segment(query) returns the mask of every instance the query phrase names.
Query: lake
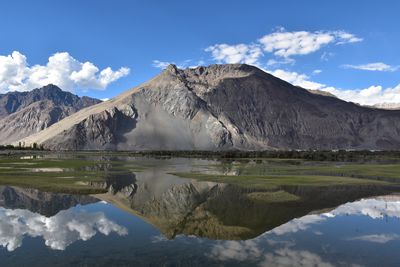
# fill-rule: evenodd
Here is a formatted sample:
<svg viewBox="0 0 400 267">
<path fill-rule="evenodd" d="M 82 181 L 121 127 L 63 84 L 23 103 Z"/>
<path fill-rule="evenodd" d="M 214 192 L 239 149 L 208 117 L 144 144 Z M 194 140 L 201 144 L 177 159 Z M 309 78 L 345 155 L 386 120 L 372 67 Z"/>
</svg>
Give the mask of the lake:
<svg viewBox="0 0 400 267">
<path fill-rule="evenodd" d="M 77 154 L 15 157 L 0 160 L 0 179 L 14 179 L 10 185 L 0 185 L 0 266 L 367 266 L 398 266 L 400 262 L 398 250 L 400 243 L 400 196 L 392 162 L 378 163 L 378 169 L 387 166 L 385 175 L 362 177 L 364 166 L 344 163 L 323 163 L 291 161 L 249 160 L 218 160 L 202 159 L 133 157 L 117 155 Z M 66 187 L 54 187 L 43 190 L 42 177 L 58 181 Z M 29 177 L 38 183 L 40 190 L 25 184 Z M 342 177 L 354 169 L 360 177 Z M 295 171 L 300 181 L 288 180 L 287 176 L 294 177 Z M 99 190 L 89 195 L 87 187 Z M 277 175 L 283 179 L 281 183 L 276 182 Z M 333 173 L 333 167 L 342 171 Z M 332 182 L 332 177 L 337 179 L 337 183 Z M 207 182 L 203 175 L 211 178 Z M 65 188 L 72 192 L 66 193 Z"/>
</svg>

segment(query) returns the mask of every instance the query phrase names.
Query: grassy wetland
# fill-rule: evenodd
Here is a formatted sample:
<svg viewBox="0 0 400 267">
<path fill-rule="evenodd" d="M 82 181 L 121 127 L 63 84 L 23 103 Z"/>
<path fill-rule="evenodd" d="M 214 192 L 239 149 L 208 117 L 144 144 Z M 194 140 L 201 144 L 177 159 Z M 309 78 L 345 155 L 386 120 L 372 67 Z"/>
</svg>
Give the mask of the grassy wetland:
<svg viewBox="0 0 400 267">
<path fill-rule="evenodd" d="M 188 161 L 188 166 L 177 168 L 173 165 L 162 168 L 160 175 L 170 175 L 182 178 L 232 184 L 250 188 L 256 188 L 266 190 L 279 190 L 285 186 L 335 186 L 368 185 L 397 186 L 400 182 L 400 160 L 393 156 L 378 160 L 370 155 L 366 161 L 364 156 L 358 161 L 321 161 L 302 158 L 232 158 L 210 157 L 200 155 L 203 159 L 190 159 L 183 155 Z M 45 191 L 84 194 L 104 193 L 106 189 L 99 187 L 93 186 L 112 176 L 141 172 L 145 170 L 157 169 L 166 162 L 161 160 L 175 158 L 168 155 L 159 156 L 152 154 L 140 155 L 124 152 L 85 152 L 69 153 L 34 152 L 25 154 L 0 155 L 0 185 L 7 185 L 34 188 Z"/>
</svg>

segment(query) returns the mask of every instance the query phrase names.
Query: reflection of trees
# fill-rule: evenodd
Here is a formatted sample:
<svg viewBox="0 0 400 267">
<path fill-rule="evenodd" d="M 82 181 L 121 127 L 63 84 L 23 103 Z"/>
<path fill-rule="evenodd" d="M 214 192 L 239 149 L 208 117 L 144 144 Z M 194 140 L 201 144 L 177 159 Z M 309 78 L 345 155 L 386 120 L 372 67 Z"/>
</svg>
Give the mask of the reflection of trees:
<svg viewBox="0 0 400 267">
<path fill-rule="evenodd" d="M 127 197 L 134 195 L 137 189 L 136 181 L 136 177 L 134 173 L 128 172 L 107 172 L 104 181 L 100 181 L 90 182 L 90 185 L 101 188 L 107 189 L 111 194 L 115 194 L 120 193 Z"/>
</svg>

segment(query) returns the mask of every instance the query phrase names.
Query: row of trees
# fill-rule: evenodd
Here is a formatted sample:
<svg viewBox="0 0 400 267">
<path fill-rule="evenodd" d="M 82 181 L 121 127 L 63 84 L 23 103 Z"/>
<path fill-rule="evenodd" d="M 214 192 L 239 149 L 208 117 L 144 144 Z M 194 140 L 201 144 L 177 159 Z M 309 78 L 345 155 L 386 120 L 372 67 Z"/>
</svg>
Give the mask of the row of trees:
<svg viewBox="0 0 400 267">
<path fill-rule="evenodd" d="M 20 142 L 19 143 L 17 146 L 11 145 L 0 145 L 0 150 L 44 150 L 44 149 L 43 145 L 39 145 L 36 143 L 31 144 L 33 145 L 27 146 L 24 144 L 26 143 Z"/>
<path fill-rule="evenodd" d="M 386 158 L 389 159 L 393 158 L 400 159 L 400 151 L 372 151 L 368 150 L 358 151 L 336 150 L 316 151 L 318 150 L 299 150 L 277 151 L 245 151 L 233 150 L 231 151 L 148 151 L 132 152 L 133 155 L 148 156 L 158 156 L 163 157 L 167 156 L 174 157 L 186 157 L 209 158 L 268 158 L 291 159 L 301 159 L 317 161 L 354 161 L 365 160 L 382 159 Z"/>
</svg>

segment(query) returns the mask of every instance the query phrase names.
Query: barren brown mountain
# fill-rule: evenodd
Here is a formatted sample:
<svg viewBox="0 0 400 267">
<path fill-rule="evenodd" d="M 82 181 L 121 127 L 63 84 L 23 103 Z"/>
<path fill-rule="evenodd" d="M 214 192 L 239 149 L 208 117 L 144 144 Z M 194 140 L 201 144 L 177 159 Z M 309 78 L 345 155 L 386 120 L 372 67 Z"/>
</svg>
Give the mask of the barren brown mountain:
<svg viewBox="0 0 400 267">
<path fill-rule="evenodd" d="M 78 149 L 152 150 L 217 150 L 236 149 L 253 150 L 276 149 L 378 149 L 383 150 L 400 149 L 400 111 L 381 110 L 363 107 L 329 96 L 314 94 L 279 79 L 255 67 L 241 64 L 227 64 L 181 70 L 173 65 L 168 66 L 162 73 L 149 81 L 130 90 L 111 100 L 84 109 L 62 120 L 48 128 L 23 140 L 28 144 L 37 143 L 51 149 L 73 150 Z"/>
</svg>

